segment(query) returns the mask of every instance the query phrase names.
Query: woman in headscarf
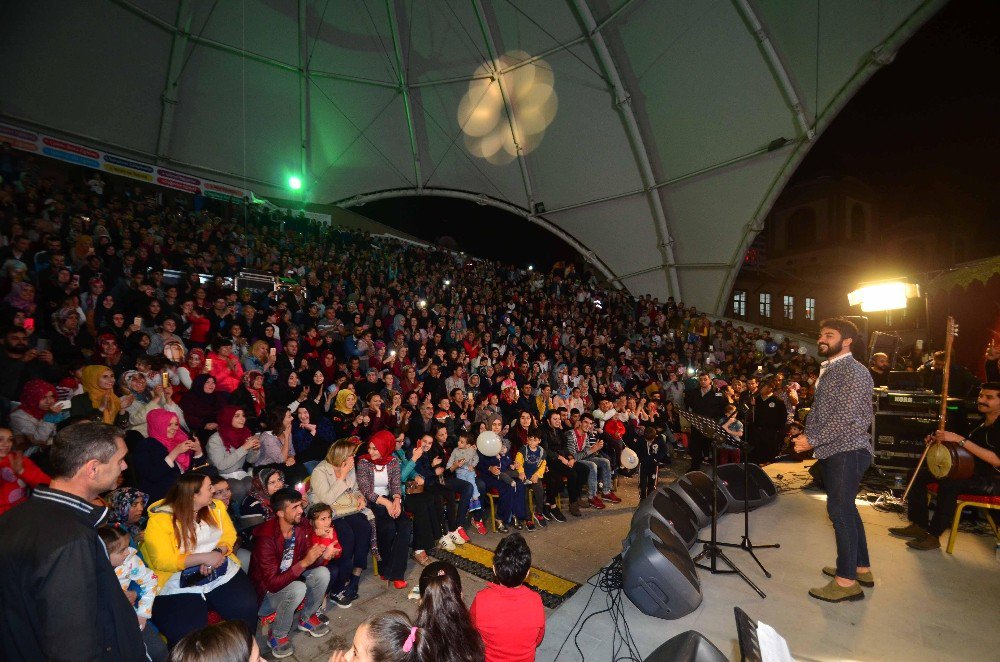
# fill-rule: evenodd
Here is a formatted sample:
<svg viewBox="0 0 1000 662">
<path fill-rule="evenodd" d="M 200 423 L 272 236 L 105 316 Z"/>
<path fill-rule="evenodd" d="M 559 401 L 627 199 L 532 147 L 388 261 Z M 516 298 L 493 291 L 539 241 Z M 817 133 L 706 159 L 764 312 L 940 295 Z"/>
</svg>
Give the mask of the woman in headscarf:
<svg viewBox="0 0 1000 662">
<path fill-rule="evenodd" d="M 36 296 L 36 287 L 31 283 L 26 281 L 14 282 L 9 293 L 3 301 L 12 308 L 23 312 L 30 316 L 34 314 L 36 307 L 35 294 Z"/>
<path fill-rule="evenodd" d="M 117 369 L 121 367 L 123 359 L 123 354 L 120 348 L 118 340 L 113 333 L 103 333 L 98 337 L 96 351 L 92 360 L 113 369 Z"/>
<path fill-rule="evenodd" d="M 239 529 L 245 533 L 260 524 L 274 518 L 275 514 L 270 504 L 270 496 L 286 485 L 284 474 L 280 468 L 268 465 L 258 469 L 242 501 L 240 511 L 240 524 Z"/>
<path fill-rule="evenodd" d="M 56 432 L 56 425 L 52 422 L 44 420 L 47 415 L 54 413 L 56 388 L 51 384 L 39 379 L 30 379 L 23 387 L 20 396 L 20 406 L 10 414 L 10 427 L 15 435 L 23 436 L 34 447 L 45 447 L 51 445 Z"/>
<path fill-rule="evenodd" d="M 257 459 L 260 446 L 259 438 L 246 426 L 247 419 L 244 410 L 237 406 L 226 404 L 219 413 L 216 420 L 217 426 L 216 432 L 209 437 L 206 448 L 210 461 L 220 474 L 229 481 L 234 499 L 242 500 L 250 486 L 250 474 L 244 469 L 248 463 L 252 464 Z"/>
<path fill-rule="evenodd" d="M 111 368 L 104 365 L 88 365 L 83 370 L 81 380 L 85 394 L 88 396 L 93 407 L 101 412 L 103 422 L 109 424 L 115 424 L 118 415 L 124 406 L 132 405 L 132 396 L 121 399 L 114 393 L 115 377 Z"/>
<path fill-rule="evenodd" d="M 130 534 L 130 546 L 138 548 L 143 540 L 143 531 L 145 524 L 145 510 L 150 500 L 149 495 L 133 487 L 121 487 L 109 493 L 105 498 L 109 508 L 109 524 L 119 525 Z"/>
<path fill-rule="evenodd" d="M 154 501 L 163 497 L 180 476 L 192 468 L 192 464 L 202 465 L 204 455 L 200 442 L 187 436 L 181 428 L 178 417 L 175 413 L 162 409 L 153 409 L 146 414 L 147 437 L 137 444 L 132 452 L 131 462 L 135 469 L 138 487 Z"/>
<path fill-rule="evenodd" d="M 53 332 L 50 339 L 50 349 L 57 364 L 64 365 L 77 361 L 82 361 L 92 354 L 93 340 L 88 331 L 81 326 L 81 316 L 77 308 L 62 307 L 52 314 L 52 320 Z"/>
<path fill-rule="evenodd" d="M 255 430 L 261 429 L 262 419 L 266 406 L 266 396 L 264 388 L 264 375 L 256 370 L 244 373 L 240 386 L 228 396 L 228 403 L 242 407 L 247 415 L 248 427 Z"/>
<path fill-rule="evenodd" d="M 271 405 L 286 407 L 293 411 L 299 407 L 301 403 L 309 396 L 305 386 L 302 384 L 298 373 L 291 371 L 272 388 L 270 395 Z"/>
<path fill-rule="evenodd" d="M 356 469 L 358 487 L 374 513 L 382 579 L 391 582 L 396 589 L 403 589 L 408 586 L 404 578 L 412 534 L 412 521 L 402 513 L 402 491 L 400 463 L 394 454 L 396 447 L 395 436 L 387 430 L 381 430 L 373 435 L 368 444 L 368 452 L 359 458 Z"/>
<path fill-rule="evenodd" d="M 187 354 L 184 364 L 178 368 L 178 372 L 182 385 L 188 390 L 192 389 L 193 382 L 204 370 L 205 353 L 203 349 L 195 348 L 190 350 Z"/>
<path fill-rule="evenodd" d="M 181 399 L 180 406 L 190 430 L 198 435 L 204 431 L 213 431 L 217 429 L 216 417 L 226 402 L 227 395 L 216 391 L 215 379 L 210 374 L 200 374 L 194 380 L 190 388 Z"/>
<path fill-rule="evenodd" d="M 324 350 L 320 355 L 317 369 L 322 372 L 325 384 L 330 385 L 334 383 L 337 371 L 336 356 L 332 350 Z"/>
<path fill-rule="evenodd" d="M 172 386 L 163 387 L 159 383 L 151 390 L 148 379 L 142 372 L 135 370 L 127 370 L 118 381 L 121 391 L 127 394 L 126 399 L 131 399 L 130 404 L 122 404 L 122 409 L 129 414 L 128 428 L 137 432 L 145 438 L 148 434 L 146 427 L 147 414 L 151 411 L 157 409 L 165 409 L 176 415 L 183 429 L 188 427 L 183 411 L 172 399 Z"/>
<path fill-rule="evenodd" d="M 334 438 L 339 439 L 356 435 L 362 420 L 355 408 L 357 397 L 353 390 L 344 388 L 337 393 L 334 404 L 329 416 L 333 429 Z"/>
</svg>

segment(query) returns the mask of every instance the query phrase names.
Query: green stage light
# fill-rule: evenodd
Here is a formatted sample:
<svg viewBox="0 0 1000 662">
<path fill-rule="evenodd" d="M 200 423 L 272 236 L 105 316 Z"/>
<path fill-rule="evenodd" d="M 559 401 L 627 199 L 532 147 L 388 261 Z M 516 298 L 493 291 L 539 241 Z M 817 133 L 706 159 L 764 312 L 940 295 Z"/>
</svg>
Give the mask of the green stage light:
<svg viewBox="0 0 1000 662">
<path fill-rule="evenodd" d="M 293 190 L 298 190 L 302 188 L 302 182 L 300 178 L 296 176 L 291 176 L 288 180 L 289 187 Z"/>
</svg>

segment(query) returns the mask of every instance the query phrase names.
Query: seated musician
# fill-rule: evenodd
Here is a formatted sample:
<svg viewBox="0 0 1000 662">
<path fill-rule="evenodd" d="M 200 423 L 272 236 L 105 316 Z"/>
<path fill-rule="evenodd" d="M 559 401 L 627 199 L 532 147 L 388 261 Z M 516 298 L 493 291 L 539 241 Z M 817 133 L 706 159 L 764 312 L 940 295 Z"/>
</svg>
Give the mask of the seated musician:
<svg viewBox="0 0 1000 662">
<path fill-rule="evenodd" d="M 954 397 L 965 398 L 974 395 L 978 380 L 964 367 L 952 361 L 949 373 L 949 396 Z M 920 367 L 917 372 L 922 373 L 925 387 L 938 395 L 942 392 L 944 366 L 945 366 L 945 351 L 935 351 L 931 361 Z"/>
<path fill-rule="evenodd" d="M 910 492 L 908 502 L 908 526 L 888 529 L 892 535 L 908 539 L 907 546 L 919 550 L 931 550 L 940 548 L 939 535 L 950 528 L 957 506 L 957 497 L 961 494 L 984 495 L 1000 495 L 1000 426 L 997 422 L 1000 417 L 1000 382 L 987 382 L 981 386 L 977 401 L 977 409 L 985 417 L 981 425 L 973 430 L 967 438 L 953 432 L 939 431 L 927 437 L 926 442 L 940 441 L 956 443 L 973 456 L 975 461 L 974 473 L 971 478 L 962 480 L 934 478 L 925 465 L 919 470 Z M 928 517 L 927 484 L 938 482 L 938 490 L 935 511 L 932 518 Z"/>
<path fill-rule="evenodd" d="M 890 363 L 888 355 L 882 352 L 875 352 L 871 357 L 869 365 L 869 369 L 872 375 L 875 387 L 879 387 L 888 386 L 888 380 L 890 369 Z"/>
</svg>

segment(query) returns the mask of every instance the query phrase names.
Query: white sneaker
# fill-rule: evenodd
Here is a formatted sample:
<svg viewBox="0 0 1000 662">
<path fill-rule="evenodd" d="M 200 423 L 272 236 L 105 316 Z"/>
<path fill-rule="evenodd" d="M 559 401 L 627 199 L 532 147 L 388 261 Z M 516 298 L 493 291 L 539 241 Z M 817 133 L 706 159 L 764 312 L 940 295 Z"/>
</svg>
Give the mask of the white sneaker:
<svg viewBox="0 0 1000 662">
<path fill-rule="evenodd" d="M 439 541 L 439 546 L 443 549 L 447 551 L 455 551 L 456 547 L 452 539 L 449 534 L 445 534 Z"/>
<path fill-rule="evenodd" d="M 461 545 L 465 544 L 465 541 L 457 531 L 453 531 L 444 536 L 448 538 L 456 545 Z"/>
</svg>

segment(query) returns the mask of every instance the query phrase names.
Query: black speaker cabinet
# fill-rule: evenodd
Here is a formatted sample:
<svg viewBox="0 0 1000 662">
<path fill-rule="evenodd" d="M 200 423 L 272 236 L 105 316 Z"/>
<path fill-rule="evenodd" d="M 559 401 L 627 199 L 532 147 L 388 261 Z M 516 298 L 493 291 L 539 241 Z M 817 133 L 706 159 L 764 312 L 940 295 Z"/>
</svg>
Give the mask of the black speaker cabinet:
<svg viewBox="0 0 1000 662">
<path fill-rule="evenodd" d="M 688 473 L 669 486 L 670 490 L 674 492 L 690 507 L 695 517 L 695 525 L 700 529 L 708 525 L 711 520 L 712 507 L 713 481 L 706 473 L 698 471 L 693 471 Z M 719 517 L 724 514 L 728 505 L 726 494 L 716 485 L 714 487 L 718 500 L 717 504 Z"/>
<path fill-rule="evenodd" d="M 672 492 L 665 488 L 660 488 L 640 503 L 633 515 L 630 529 L 635 532 L 638 527 L 648 528 L 646 521 L 650 517 L 654 517 L 668 524 L 685 543 L 689 549 L 693 546 L 698 534 L 691 509 L 678 497 Z"/>
<path fill-rule="evenodd" d="M 777 494 L 777 489 L 770 477 L 757 464 L 748 464 L 749 481 L 746 481 L 743 465 L 733 463 L 718 466 L 718 477 L 721 491 L 726 495 L 728 503 L 727 512 L 743 512 L 746 503 L 744 491 L 748 488 L 749 492 L 749 509 L 752 510 L 767 504 L 774 500 Z"/>
<path fill-rule="evenodd" d="M 685 544 L 670 527 L 656 518 L 649 518 L 651 536 L 638 536 L 623 557 L 623 588 L 627 597 L 643 614 L 670 620 L 682 617 L 694 611 L 702 602 L 702 592 L 694 563 Z"/>
<path fill-rule="evenodd" d="M 728 662 L 727 656 L 702 634 L 696 631 L 690 630 L 673 637 L 660 646 L 645 658 L 644 662 Z"/>
<path fill-rule="evenodd" d="M 935 431 L 938 425 L 938 420 L 934 415 L 909 414 L 902 412 L 877 412 L 873 424 L 874 454 L 873 463 L 877 468 L 900 471 L 912 472 L 916 467 L 925 447 L 924 438 Z"/>
</svg>

